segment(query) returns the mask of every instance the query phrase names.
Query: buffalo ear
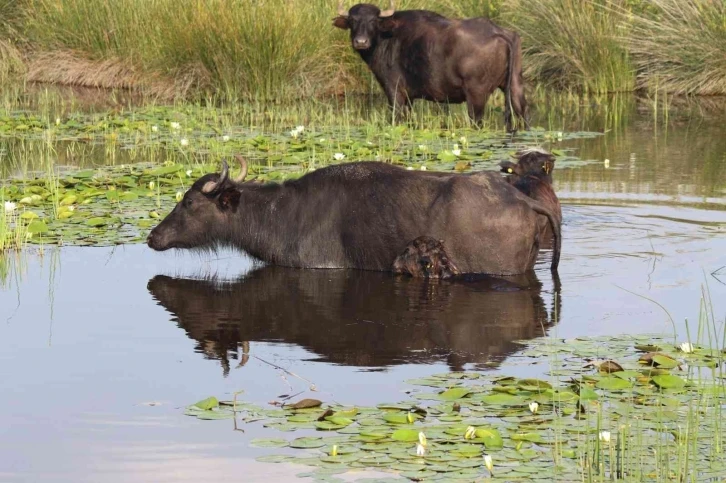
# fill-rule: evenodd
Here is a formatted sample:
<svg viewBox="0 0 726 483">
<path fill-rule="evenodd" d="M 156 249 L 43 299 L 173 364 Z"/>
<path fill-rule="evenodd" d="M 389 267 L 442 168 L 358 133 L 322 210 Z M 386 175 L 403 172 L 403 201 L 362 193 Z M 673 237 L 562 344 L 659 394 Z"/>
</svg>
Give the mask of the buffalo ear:
<svg viewBox="0 0 726 483">
<path fill-rule="evenodd" d="M 341 16 L 337 16 L 334 20 L 332 25 L 337 28 L 341 29 L 346 30 L 350 28 L 349 23 L 347 17 Z"/>
<path fill-rule="evenodd" d="M 392 17 L 386 17 L 380 18 L 379 16 L 379 30 L 383 32 L 389 33 L 393 31 L 399 27 L 399 21 Z"/>
<path fill-rule="evenodd" d="M 236 211 L 239 204 L 241 194 L 237 189 L 233 188 L 228 188 L 222 192 L 219 196 L 218 200 L 220 208 L 224 211 L 229 210 Z"/>
</svg>

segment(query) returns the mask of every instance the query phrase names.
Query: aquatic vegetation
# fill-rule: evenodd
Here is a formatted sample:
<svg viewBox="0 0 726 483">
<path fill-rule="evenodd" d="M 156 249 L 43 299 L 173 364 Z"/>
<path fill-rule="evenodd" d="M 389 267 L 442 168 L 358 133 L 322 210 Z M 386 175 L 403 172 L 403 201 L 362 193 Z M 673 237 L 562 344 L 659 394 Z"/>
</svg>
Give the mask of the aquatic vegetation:
<svg viewBox="0 0 726 483">
<path fill-rule="evenodd" d="M 258 457 L 258 461 L 295 463 L 318 467 L 314 472 L 298 475 L 322 478 L 331 471 L 342 472 L 359 467 L 394 471 L 412 480 L 469 479 L 493 476 L 520 481 L 626 479 L 630 481 L 671 481 L 694 476 L 700 481 L 725 474 L 724 445 L 726 438 L 721 422 L 726 401 L 726 379 L 722 371 L 726 351 L 693 346 L 689 353 L 659 338 L 640 336 L 584 338 L 569 340 L 541 339 L 529 342 L 523 351 L 505 363 L 501 374 L 493 375 L 474 372 L 453 372 L 405 381 L 414 387 L 410 400 L 367 407 L 354 407 L 325 404 L 317 409 L 265 408 L 248 402 L 207 399 L 186 408 L 186 414 L 202 419 L 230 419 L 284 432 L 304 431 L 305 435 L 291 439 L 276 437 L 251 440 L 250 445 L 262 448 L 292 448 L 306 451 Z M 546 372 L 547 380 L 506 376 L 507 368 L 524 362 L 553 367 Z"/>
<path fill-rule="evenodd" d="M 361 160 L 379 160 L 421 169 L 466 171 L 496 168 L 498 162 L 525 147 L 548 142 L 597 136 L 588 132 L 558 134 L 539 129 L 520 133 L 512 140 L 503 133 L 461 127 L 455 131 L 364 123 L 338 127 L 328 123 L 290 126 L 281 124 L 260 129 L 253 124 L 239 124 L 239 114 L 228 110 L 188 106 L 178 109 L 151 106 L 118 113 L 75 114 L 50 122 L 50 118 L 21 112 L 0 116 L 0 142 L 6 139 L 18 145 L 8 151 L 15 166 L 9 174 L 28 173 L 22 177 L 11 177 L 0 184 L 0 199 L 15 206 L 13 216 L 3 218 L 5 238 L 46 244 L 105 245 L 143 241 L 148 229 L 170 210 L 194 180 L 206 173 L 218 171 L 221 158 L 239 153 L 251 161 L 251 175 L 262 181 L 283 181 L 331 163 Z M 79 158 L 99 161 L 101 165 L 78 170 L 61 167 L 70 159 Z M 582 164 L 569 150 L 554 150 L 559 155 L 558 168 Z M 125 156 L 124 164 L 115 163 L 115 156 Z M 458 146 L 462 136 L 466 142 L 466 151 Z M 31 173 L 37 169 L 44 171 L 40 176 Z"/>
</svg>

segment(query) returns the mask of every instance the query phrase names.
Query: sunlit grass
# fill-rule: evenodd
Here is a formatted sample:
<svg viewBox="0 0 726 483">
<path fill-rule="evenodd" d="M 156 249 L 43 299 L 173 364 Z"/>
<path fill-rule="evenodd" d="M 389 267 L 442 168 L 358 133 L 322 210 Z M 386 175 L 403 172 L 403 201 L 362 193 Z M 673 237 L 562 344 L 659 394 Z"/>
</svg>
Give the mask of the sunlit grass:
<svg viewBox="0 0 726 483">
<path fill-rule="evenodd" d="M 503 13 L 504 21 L 522 35 L 526 60 L 523 64 L 527 78 L 543 84 L 561 88 L 575 88 L 580 91 L 598 93 L 632 91 L 634 87 L 634 71 L 623 37 L 627 30 L 625 16 L 600 2 L 588 0 L 519 0 L 508 4 Z"/>
<path fill-rule="evenodd" d="M 325 0 L 250 0 L 191 2 L 127 0 L 30 0 L 23 2 L 0 0 L 0 14 L 9 19 L 0 40 L 0 78 L 26 74 L 31 80 L 89 86 L 130 87 L 164 99 L 220 96 L 232 101 L 243 99 L 264 102 L 353 93 L 380 93 L 380 89 L 362 61 L 350 48 L 348 34 L 331 26 L 336 2 Z M 703 2 L 699 0 L 514 0 L 402 0 L 396 3 L 397 9 L 424 8 L 455 17 L 489 16 L 501 25 L 519 32 L 523 39 L 525 69 L 530 86 L 545 85 L 578 92 L 603 93 L 632 90 L 638 87 L 665 89 L 675 93 L 726 94 L 724 2 Z"/>
<path fill-rule="evenodd" d="M 638 70 L 638 86 L 647 89 L 656 89 L 677 94 L 722 95 L 726 92 L 726 2 L 693 0 L 650 0 L 654 13 L 634 15 L 628 46 Z"/>
<path fill-rule="evenodd" d="M 21 250 L 27 242 L 28 235 L 27 230 L 27 224 L 21 217 L 21 210 L 17 203 L 0 199 L 0 257 L 4 256 L 4 251 Z"/>
</svg>

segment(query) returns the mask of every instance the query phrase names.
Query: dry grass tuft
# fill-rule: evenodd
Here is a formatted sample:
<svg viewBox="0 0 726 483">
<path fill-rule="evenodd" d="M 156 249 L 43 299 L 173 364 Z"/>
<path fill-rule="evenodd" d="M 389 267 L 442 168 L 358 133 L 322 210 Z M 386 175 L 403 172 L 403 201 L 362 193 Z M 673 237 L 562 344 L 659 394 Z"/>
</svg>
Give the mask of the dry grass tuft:
<svg viewBox="0 0 726 483">
<path fill-rule="evenodd" d="M 154 73 L 147 72 L 132 65 L 127 61 L 117 58 L 111 58 L 103 60 L 88 60 L 78 53 L 66 51 L 32 53 L 27 60 L 27 81 L 52 83 L 75 86 L 116 89 L 133 89 L 164 100 L 186 97 L 191 91 L 208 83 L 208 75 L 201 67 L 196 70 L 190 69 L 174 77 L 167 77 Z"/>
</svg>

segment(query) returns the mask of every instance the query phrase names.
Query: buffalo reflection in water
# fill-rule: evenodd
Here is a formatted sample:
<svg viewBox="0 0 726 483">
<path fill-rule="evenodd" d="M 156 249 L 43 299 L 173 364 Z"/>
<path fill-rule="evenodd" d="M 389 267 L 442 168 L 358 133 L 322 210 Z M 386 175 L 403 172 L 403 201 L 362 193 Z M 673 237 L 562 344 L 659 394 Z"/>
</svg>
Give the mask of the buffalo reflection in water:
<svg viewBox="0 0 726 483">
<path fill-rule="evenodd" d="M 474 363 L 478 368 L 491 367 L 492 361 L 515 351 L 519 346 L 512 341 L 544 336 L 543 330 L 556 323 L 541 296 L 541 285 L 533 272 L 512 281 L 491 277 L 455 282 L 393 277 L 385 273 L 349 270 L 302 270 L 279 267 L 264 267 L 234 281 L 187 279 L 157 275 L 148 282 L 148 290 L 163 307 L 175 316 L 175 320 L 197 344 L 196 350 L 207 358 L 221 361 L 225 375 L 229 372 L 230 359 L 241 360 L 240 366 L 248 359 L 250 341 L 266 341 L 296 344 L 318 355 L 318 360 L 338 364 L 376 368 L 405 363 L 427 363 L 445 361 L 452 370 L 462 370 L 465 364 Z M 559 283 L 555 281 L 555 290 L 559 293 Z"/>
</svg>

